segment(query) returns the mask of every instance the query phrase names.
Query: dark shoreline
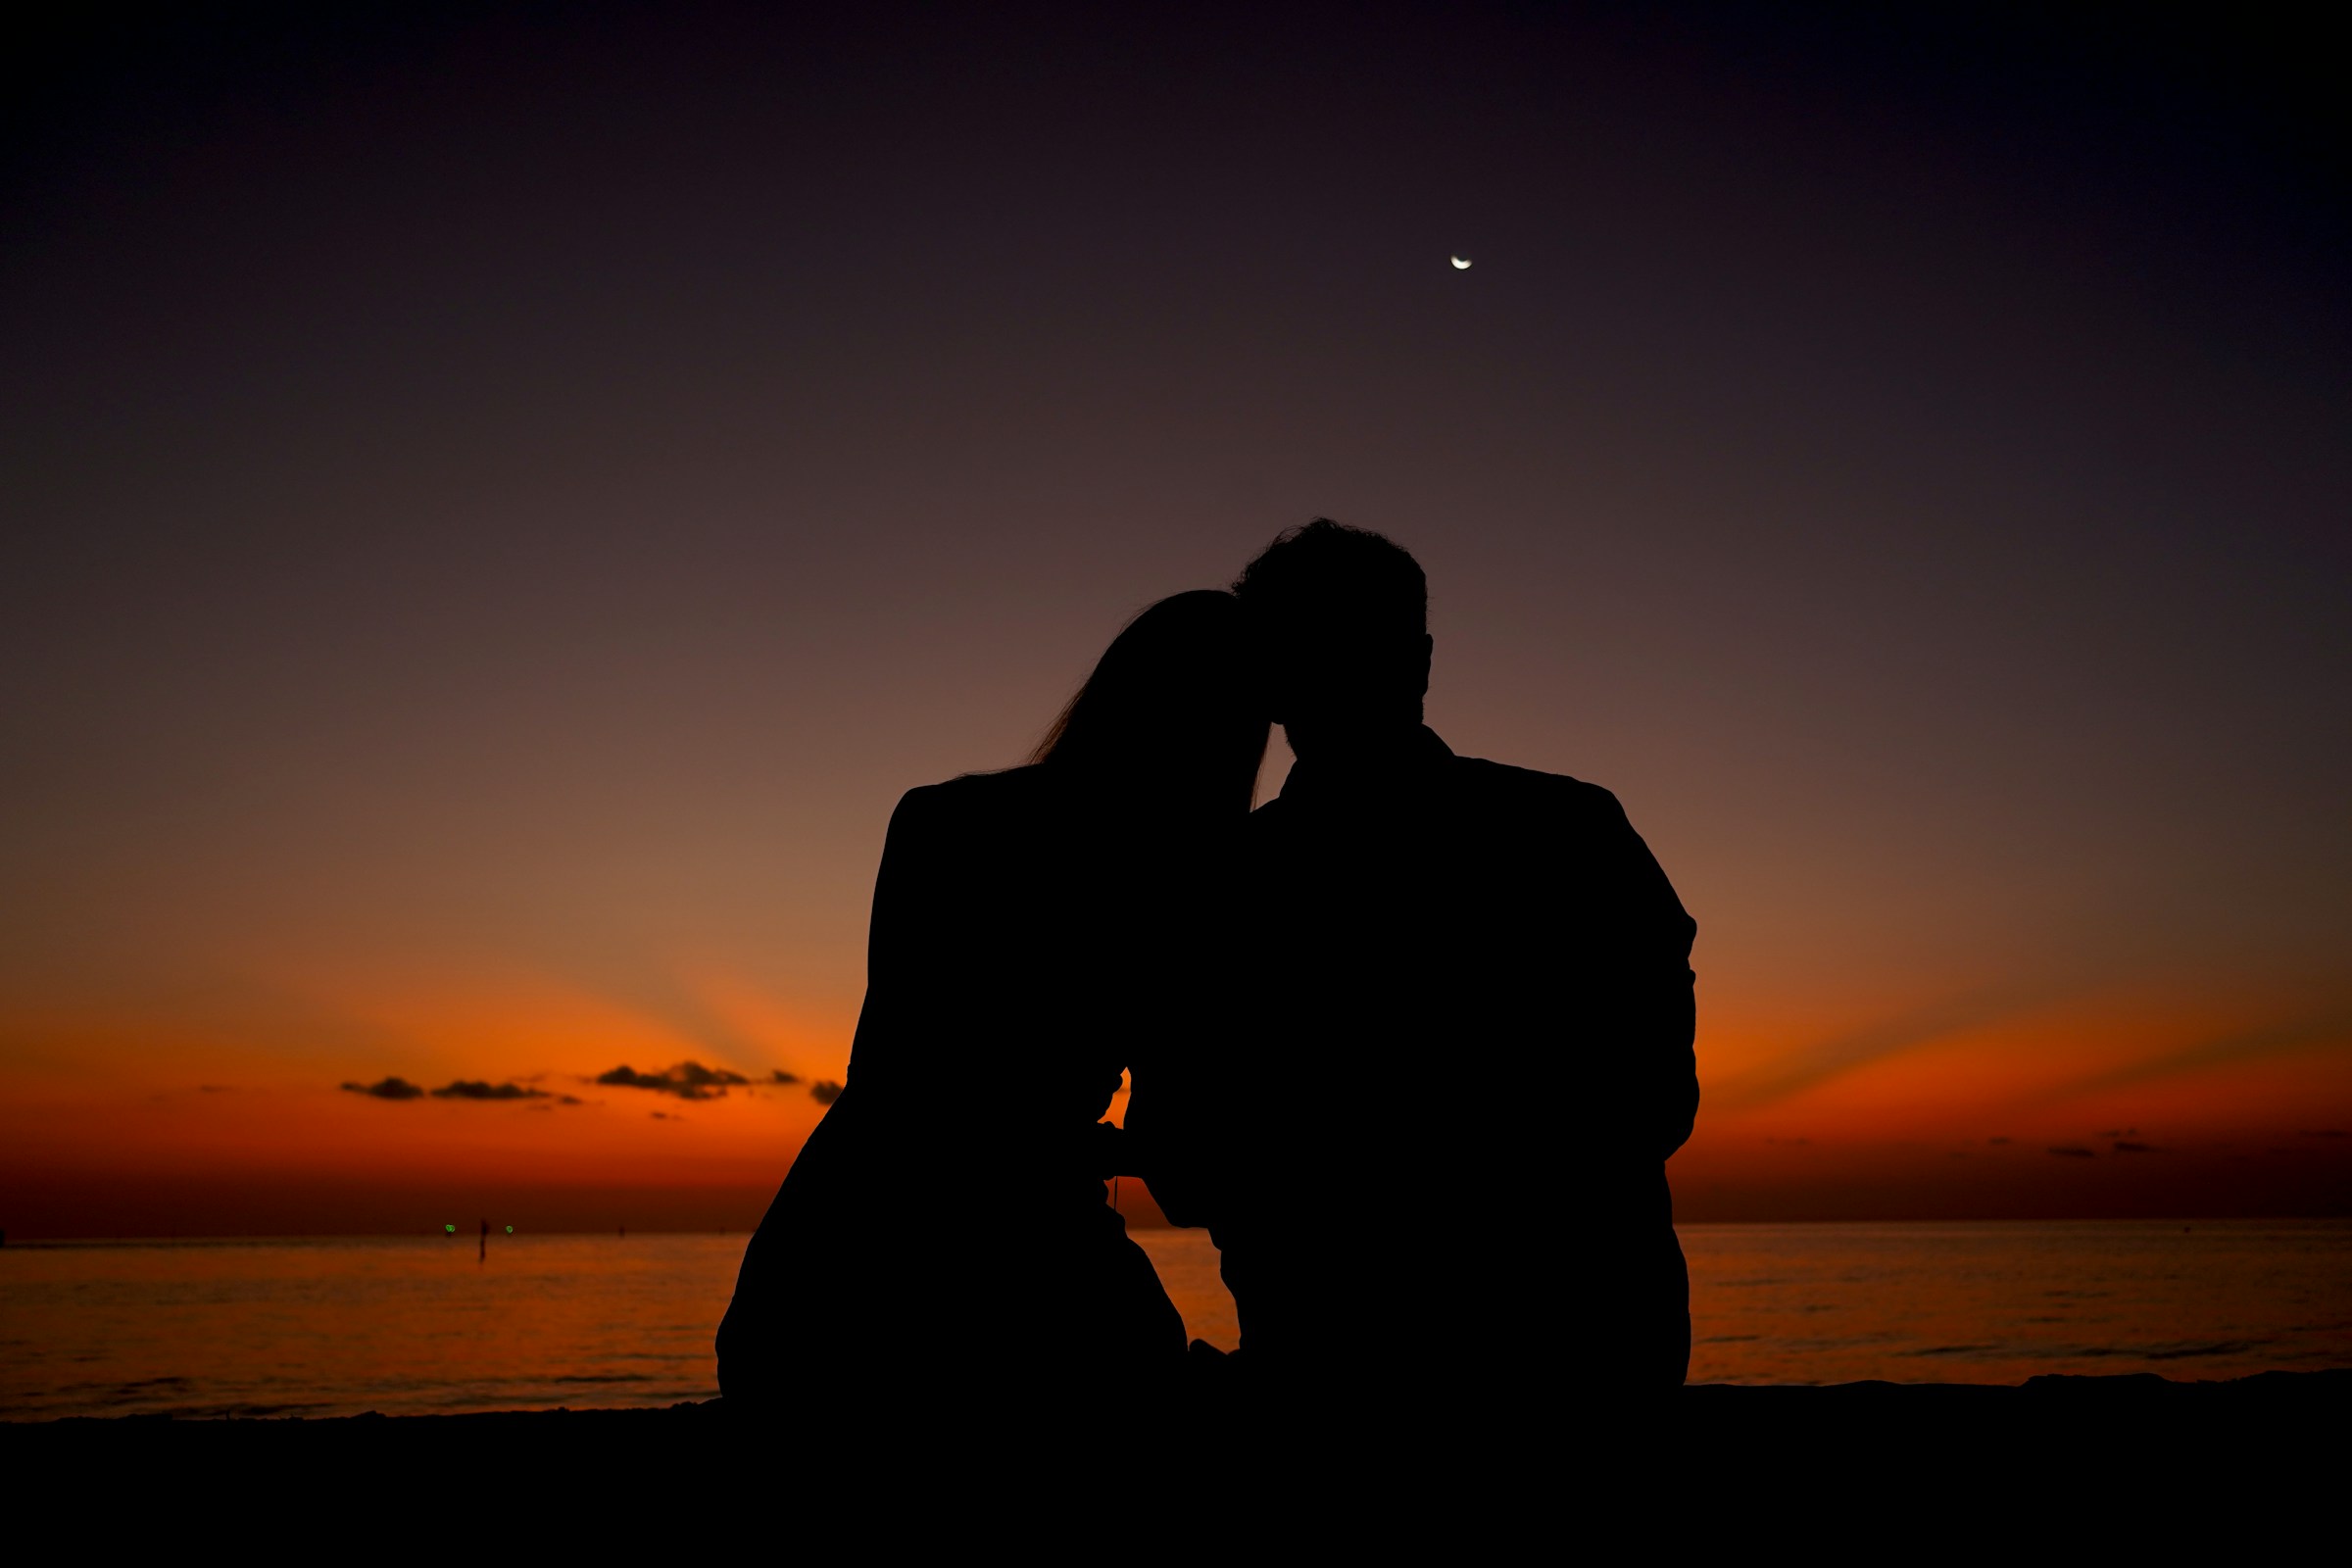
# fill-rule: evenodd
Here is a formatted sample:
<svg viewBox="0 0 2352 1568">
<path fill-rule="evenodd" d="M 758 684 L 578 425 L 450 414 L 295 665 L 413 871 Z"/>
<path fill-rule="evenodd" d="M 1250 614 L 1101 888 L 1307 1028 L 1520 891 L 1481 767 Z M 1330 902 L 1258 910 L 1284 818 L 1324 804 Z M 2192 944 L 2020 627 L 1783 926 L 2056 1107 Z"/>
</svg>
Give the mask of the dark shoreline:
<svg viewBox="0 0 2352 1568">
<path fill-rule="evenodd" d="M 1012 1540 L 1064 1525 L 1116 1535 L 1139 1517 L 1211 1550 L 1272 1517 L 1293 1530 L 1436 1553 L 1473 1542 L 1497 1548 L 1531 1530 L 1630 1530 L 1746 1546 L 1776 1540 L 1853 1553 L 1934 1548 L 1943 1535 L 2040 1543 L 2130 1526 L 2254 1544 L 2329 1514 L 2352 1418 L 2352 1368 L 2198 1383 L 2140 1376 L 2036 1378 L 2026 1384 L 1697 1385 L 1636 1412 L 1563 1395 L 1441 1425 L 1385 1411 L 1339 1420 L 1197 1397 L 1135 1408 L 1107 1390 L 1081 1406 L 974 1412 L 947 1421 L 912 1411 L 861 1411 L 850 1422 L 797 1410 L 754 1420 L 716 1400 L 661 1407 L 321 1418 L 121 1416 L 0 1422 L 0 1466 L 19 1500 L 207 1538 L 266 1520 L 273 1528 L 349 1523 L 354 1511 L 450 1520 L 593 1546 L 653 1526 L 642 1500 L 664 1498 L 679 1528 L 772 1549 L 797 1532 L 856 1544 L 859 1530 L 919 1542 L 973 1528 Z M 763 1498 L 789 1513 L 789 1525 L 734 1511 L 704 1525 L 701 1500 Z"/>
<path fill-rule="evenodd" d="M 2103 1376 L 2044 1375 L 2019 1385 L 1864 1381 L 1841 1384 L 1693 1384 L 1674 1392 L 1656 1409 L 1676 1425 L 1770 1420 L 1902 1420 L 1924 1415 L 2101 1415 L 2141 1411 L 2168 1420 L 2194 1415 L 2330 1411 L 2352 1415 L 2352 1367 L 2306 1372 L 2274 1371 L 2229 1380 L 2183 1381 L 2147 1373 Z M 0 1453 L 17 1452 L 50 1433 L 60 1442 L 109 1442 L 109 1435 L 147 1432 L 214 1433 L 232 1443 L 232 1433 L 301 1431 L 330 1442 L 398 1432 L 414 1439 L 466 1437 L 496 1430 L 504 1437 L 604 1429 L 650 1436 L 655 1427 L 673 1437 L 724 1427 L 736 1431 L 744 1418 L 716 1399 L 665 1405 L 388 1414 L 374 1411 L 339 1416 L 142 1413 L 0 1419 Z M 1211 1416 L 1205 1407 L 1194 1406 L 1191 1415 Z"/>
<path fill-rule="evenodd" d="M 1836 1409 L 1845 1411 L 1976 1407 L 2013 1410 L 2284 1408 L 2318 1405 L 2352 1408 L 2352 1367 L 2302 1372 L 2274 1371 L 2226 1380 L 2174 1380 L 2155 1373 L 2037 1376 L 2021 1385 L 1867 1381 L 1838 1384 L 1691 1384 L 1667 1396 L 1666 1408 L 1705 1420 L 1736 1409 L 1770 1406 L 1776 1412 Z M 0 1419 L 0 1443 L 18 1442 L 32 1432 L 138 1427 L 299 1427 L 314 1430 L 391 1425 L 450 1429 L 473 1423 L 638 1422 L 662 1417 L 674 1423 L 736 1419 L 721 1399 L 664 1405 L 388 1414 L 375 1411 L 344 1416 L 183 1415 L 168 1412 Z"/>
</svg>

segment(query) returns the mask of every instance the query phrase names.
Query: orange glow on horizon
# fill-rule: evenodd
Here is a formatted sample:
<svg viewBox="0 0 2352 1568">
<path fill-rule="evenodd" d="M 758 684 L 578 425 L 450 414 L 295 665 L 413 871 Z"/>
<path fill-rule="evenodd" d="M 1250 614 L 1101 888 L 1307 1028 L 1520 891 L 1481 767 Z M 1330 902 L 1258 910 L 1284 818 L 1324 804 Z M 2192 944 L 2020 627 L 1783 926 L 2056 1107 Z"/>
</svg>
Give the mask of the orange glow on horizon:
<svg viewBox="0 0 2352 1568">
<path fill-rule="evenodd" d="M 243 1230 L 240 1214 L 309 1213 L 289 1197 L 313 1186 L 325 1196 L 303 1228 L 336 1229 L 339 1213 L 367 1221 L 387 1211 L 351 1195 L 418 1193 L 464 1207 L 521 1202 L 551 1216 L 629 1206 L 613 1194 L 642 1193 L 669 1224 L 749 1226 L 822 1112 L 808 1086 L 844 1075 L 852 1019 L 837 1009 L 793 1005 L 739 974 L 688 969 L 667 1008 L 624 1003 L 540 978 L 431 984 L 416 977 L 307 995 L 305 1004 L 381 1043 L 328 1052 L 305 1041 L 121 1016 L 20 1022 L 28 1040 L 0 1111 L 13 1229 L 23 1235 L 106 1231 L 108 1212 L 163 1213 L 174 1192 L 192 1195 L 185 1229 Z M 2254 1212 L 2352 1194 L 2352 1141 L 2340 1136 L 2352 1099 L 2352 1064 L 2332 1028 L 2282 1029 L 2257 1012 L 2119 992 L 2032 1006 L 1866 1054 L 1850 1019 L 1826 1018 L 1827 1052 L 1789 1047 L 1787 1015 L 1741 1034 L 1731 1019 L 1701 1029 L 1703 1103 L 1696 1136 L 1670 1167 L 1684 1218 L 1822 1217 L 1908 1210 L 1964 1217 L 2147 1211 Z M 682 1095 L 596 1082 L 622 1064 L 649 1076 L 686 1061 L 746 1079 Z M 514 1087 L 512 1100 L 470 1100 L 429 1094 L 461 1080 Z M 338 1087 L 390 1076 L 428 1092 L 391 1101 Z M 1158 1222 L 1148 1196 L 1123 1183 L 1121 1202 L 1138 1224 Z"/>
</svg>

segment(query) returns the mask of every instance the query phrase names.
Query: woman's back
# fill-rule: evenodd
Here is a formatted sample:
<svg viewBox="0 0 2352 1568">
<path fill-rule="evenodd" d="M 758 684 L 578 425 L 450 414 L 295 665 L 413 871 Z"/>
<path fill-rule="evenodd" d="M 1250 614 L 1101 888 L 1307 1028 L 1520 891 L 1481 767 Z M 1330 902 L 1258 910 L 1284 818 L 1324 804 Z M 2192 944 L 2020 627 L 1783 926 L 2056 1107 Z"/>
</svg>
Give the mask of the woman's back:
<svg viewBox="0 0 2352 1568">
<path fill-rule="evenodd" d="M 1149 874 L 1117 830 L 1051 770 L 1035 765 L 996 774 L 972 775 L 907 793 L 894 816 L 877 886 L 869 948 L 867 998 L 854 1046 L 849 1086 L 915 1117 L 946 1119 L 925 1133 L 955 1139 L 1003 1166 L 1052 1164 L 1054 1145 L 1039 1145 L 1024 1134 L 1068 1132 L 1073 1143 L 1105 1113 L 1119 1082 L 1126 1043 L 1116 1010 L 1137 964 L 1136 928 L 1150 896 L 1142 884 Z"/>
<path fill-rule="evenodd" d="M 1155 1364 L 1173 1370 L 1185 1349 L 1183 1322 L 1103 1195 L 1111 1163 L 1100 1126 L 1128 1060 L 1154 1048 L 1185 1009 L 1171 1004 L 1199 977 L 1182 935 L 1198 922 L 1200 848 L 1244 820 L 1267 730 L 1248 707 L 1236 609 L 1229 595 L 1198 592 L 1160 602 L 1120 633 L 1029 766 L 910 790 L 894 813 L 875 889 L 866 990 L 846 1087 L 801 1152 L 751 1246 L 719 1340 L 721 1385 L 729 1399 L 767 1404 L 807 1392 L 808 1379 L 893 1383 L 931 1396 L 976 1383 L 1080 1386 Z"/>
<path fill-rule="evenodd" d="M 866 990 L 846 1088 L 807 1145 L 749 1249 L 719 1345 L 722 1386 L 731 1398 L 764 1399 L 809 1368 L 808 1347 L 823 1346 L 869 1376 L 926 1385 L 1066 1366 L 1073 1375 L 1099 1375 L 1116 1363 L 1181 1356 L 1183 1322 L 1104 1198 L 1097 1128 L 1119 1085 L 1125 1054 L 1152 1020 L 1135 1004 L 1172 982 L 1151 972 L 1167 946 L 1155 934 L 1166 912 L 1130 831 L 1084 807 L 1048 769 L 1035 766 L 911 790 L 894 815 L 876 887 Z"/>
</svg>

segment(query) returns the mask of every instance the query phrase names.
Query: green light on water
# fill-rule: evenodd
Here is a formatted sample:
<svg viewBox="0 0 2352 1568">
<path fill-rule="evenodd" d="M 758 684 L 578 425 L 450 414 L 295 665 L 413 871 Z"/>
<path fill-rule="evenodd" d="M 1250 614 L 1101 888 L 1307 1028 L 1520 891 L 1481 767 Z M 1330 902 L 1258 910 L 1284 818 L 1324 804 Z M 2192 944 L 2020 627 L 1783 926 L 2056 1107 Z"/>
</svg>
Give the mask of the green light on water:
<svg viewBox="0 0 2352 1568">
<path fill-rule="evenodd" d="M 454 1223 L 445 1224 L 445 1232 L 449 1234 L 455 1234 L 457 1228 Z"/>
<path fill-rule="evenodd" d="M 514 1234 L 514 1227 L 511 1224 L 505 1227 L 506 1233 L 510 1235 Z"/>
</svg>

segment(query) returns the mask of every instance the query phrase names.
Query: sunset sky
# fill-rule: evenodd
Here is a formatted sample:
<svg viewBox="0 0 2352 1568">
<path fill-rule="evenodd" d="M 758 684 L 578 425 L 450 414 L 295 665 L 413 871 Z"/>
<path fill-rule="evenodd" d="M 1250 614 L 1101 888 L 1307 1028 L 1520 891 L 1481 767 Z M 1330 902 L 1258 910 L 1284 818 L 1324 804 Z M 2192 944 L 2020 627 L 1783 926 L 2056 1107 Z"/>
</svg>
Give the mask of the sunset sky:
<svg viewBox="0 0 2352 1568">
<path fill-rule="evenodd" d="M 875 858 L 901 791 L 1019 760 L 1126 616 L 1166 592 L 1225 583 L 1275 531 L 1320 514 L 1391 533 L 1428 567 L 1438 653 L 1428 714 L 1455 751 L 1586 777 L 1616 791 L 1698 920 L 1700 1131 L 1670 1168 L 1686 1219 L 2352 1212 L 2352 330 L 2341 89 L 2291 29 L 2154 32 L 2132 12 L 1931 11 L 1900 26 L 1607 6 L 793 8 L 608 4 L 270 14 L 28 33 L 9 70 L 0 236 L 0 1227 L 17 1236 L 413 1229 L 486 1215 L 541 1228 L 752 1224 L 847 1064 Z M 1496 1089 L 1438 1038 L 1395 1100 L 1400 1124 Z M 1495 1103 L 1571 1136 L 1610 1108 Z M 629 1084 L 688 1063 L 751 1082 Z M 1014 1037 L 975 1070 L 1022 1071 Z"/>
</svg>

